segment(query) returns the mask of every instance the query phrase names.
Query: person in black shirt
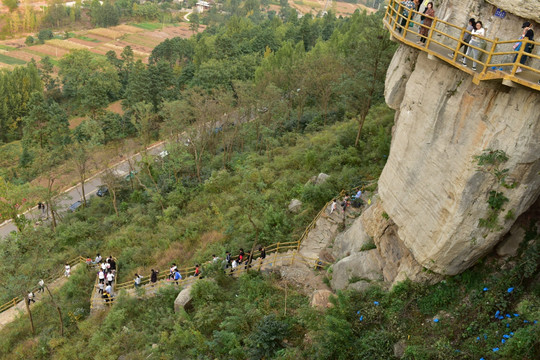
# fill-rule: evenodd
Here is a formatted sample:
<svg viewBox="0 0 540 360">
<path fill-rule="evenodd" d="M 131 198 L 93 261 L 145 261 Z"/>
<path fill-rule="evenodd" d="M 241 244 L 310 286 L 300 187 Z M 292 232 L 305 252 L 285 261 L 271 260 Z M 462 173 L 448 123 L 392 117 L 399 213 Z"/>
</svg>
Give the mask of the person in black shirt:
<svg viewBox="0 0 540 360">
<path fill-rule="evenodd" d="M 265 259 L 266 255 L 266 252 L 264 248 L 263 247 L 259 247 L 260 257 L 261 259 Z"/>
<path fill-rule="evenodd" d="M 522 24 L 523 33 L 521 38 L 525 39 L 526 38 L 531 41 L 534 41 L 534 32 L 531 24 L 528 20 Z M 533 48 L 535 44 L 527 43 L 524 49 L 524 53 L 532 53 Z M 523 54 L 520 60 L 520 64 L 525 65 L 526 61 L 527 61 L 528 57 L 527 55 Z M 518 42 L 514 48 L 518 52 L 521 47 L 522 43 Z M 516 74 L 522 71 L 521 67 L 517 67 Z M 519 54 L 516 54 L 514 59 L 514 63 L 516 61 Z"/>
</svg>

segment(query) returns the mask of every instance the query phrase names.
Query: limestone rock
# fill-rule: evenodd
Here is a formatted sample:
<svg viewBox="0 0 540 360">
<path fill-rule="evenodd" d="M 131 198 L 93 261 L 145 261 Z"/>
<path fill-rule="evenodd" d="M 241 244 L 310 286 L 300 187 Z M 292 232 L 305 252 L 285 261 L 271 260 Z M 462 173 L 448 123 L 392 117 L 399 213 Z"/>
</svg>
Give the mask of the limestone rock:
<svg viewBox="0 0 540 360">
<path fill-rule="evenodd" d="M 337 235 L 333 245 L 332 252 L 333 256 L 338 259 L 351 255 L 352 253 L 359 252 L 362 247 L 372 241 L 373 241 L 370 237 L 366 232 L 363 225 L 362 221 L 355 221 L 346 231 L 341 233 Z"/>
<path fill-rule="evenodd" d="M 347 288 L 350 280 L 354 280 L 355 278 L 371 280 L 382 280 L 382 266 L 380 257 L 376 249 L 372 249 L 372 250 L 355 253 L 345 258 L 334 264 L 333 268 L 331 284 L 332 288 L 336 290 L 341 290 Z"/>
<path fill-rule="evenodd" d="M 403 358 L 405 351 L 407 347 L 405 340 L 401 340 L 394 344 L 394 357 L 395 357 L 399 359 Z"/>
<path fill-rule="evenodd" d="M 348 285 L 348 289 L 350 289 L 354 290 L 358 292 L 363 292 L 367 290 L 372 284 L 373 283 L 363 280 L 361 280 Z"/>
<path fill-rule="evenodd" d="M 409 50 L 399 49 L 388 71 L 385 94 L 387 102 L 397 111 L 389 158 L 379 180 L 379 193 L 384 210 L 395 224 L 392 237 L 400 241 L 419 265 L 440 274 L 454 275 L 474 264 L 477 259 L 491 251 L 513 224 L 515 220 L 505 218 L 502 212 L 498 220 L 501 229 L 488 230 L 478 226 L 479 219 L 485 217 L 488 212 L 488 197 L 491 190 L 502 191 L 509 200 L 505 205 L 505 211 L 512 209 L 516 218 L 530 207 L 540 195 L 540 120 L 540 96 L 533 90 L 525 87 L 505 88 L 498 82 L 481 81 L 479 85 L 473 84 L 471 75 L 443 62 L 428 60 L 425 53 L 419 53 L 412 65 L 404 61 Z M 492 17 L 494 6 L 477 0 L 454 2 L 443 0 L 436 10 L 436 16 L 455 23 L 465 23 L 470 15 L 484 20 L 488 37 L 511 39 L 519 35 L 523 19 L 509 13 L 504 20 Z M 503 167 L 509 169 L 509 179 L 520 184 L 514 189 L 499 189 L 495 178 L 487 173 L 478 171 L 472 158 L 486 149 L 502 150 L 510 157 Z M 508 6 L 517 7 L 511 1 L 489 0 L 501 7 Z M 401 264 L 391 273 L 401 272 Z"/>
<path fill-rule="evenodd" d="M 316 185 L 320 185 L 326 182 L 330 175 L 328 175 L 324 173 L 320 173 L 317 177 L 315 181 L 315 182 Z"/>
<path fill-rule="evenodd" d="M 322 289 L 324 290 L 317 290 L 313 292 L 310 303 L 312 307 L 323 309 L 331 307 L 332 305 L 329 301 L 330 296 L 334 294 L 329 290 L 326 290 Z"/>
<path fill-rule="evenodd" d="M 299 212 L 302 206 L 302 202 L 300 200 L 296 199 L 292 199 L 288 207 L 288 209 L 290 212 L 297 213 Z"/>
<path fill-rule="evenodd" d="M 188 308 L 190 304 L 192 299 L 191 292 L 191 288 L 193 284 L 194 283 L 190 283 L 180 292 L 174 302 L 174 311 L 176 312 L 180 311 L 181 308 L 184 309 Z"/>
<path fill-rule="evenodd" d="M 515 256 L 520 245 L 524 238 L 525 234 L 525 230 L 520 226 L 514 226 L 509 232 L 506 236 L 496 247 L 496 252 L 498 256 L 504 257 L 508 257 Z"/>
</svg>

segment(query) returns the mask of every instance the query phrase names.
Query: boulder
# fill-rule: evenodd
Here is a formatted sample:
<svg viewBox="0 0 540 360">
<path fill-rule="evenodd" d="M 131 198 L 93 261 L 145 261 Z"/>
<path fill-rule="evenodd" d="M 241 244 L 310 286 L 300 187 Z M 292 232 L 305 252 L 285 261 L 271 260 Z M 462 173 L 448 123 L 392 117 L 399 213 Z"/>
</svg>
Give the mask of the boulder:
<svg viewBox="0 0 540 360">
<path fill-rule="evenodd" d="M 179 293 L 174 302 L 174 311 L 177 312 L 181 310 L 179 309 L 182 309 L 186 310 L 190 305 L 192 299 L 191 292 L 191 288 L 193 284 L 192 282 L 191 284 L 189 284 Z"/>
<path fill-rule="evenodd" d="M 362 221 L 354 221 L 352 225 L 344 232 L 338 234 L 335 239 L 332 249 L 332 254 L 335 258 L 339 259 L 350 255 L 361 250 L 363 246 L 373 241 L 369 235 L 366 232 Z"/>
<path fill-rule="evenodd" d="M 302 206 L 302 202 L 300 200 L 296 199 L 292 199 L 289 205 L 288 206 L 288 210 L 293 213 L 298 213 L 300 210 Z"/>
<path fill-rule="evenodd" d="M 320 185 L 326 182 L 330 175 L 328 175 L 324 173 L 320 173 L 317 177 L 315 181 L 315 182 L 316 185 Z"/>
<path fill-rule="evenodd" d="M 318 308 L 321 309 L 325 309 L 331 307 L 332 305 L 329 300 L 330 296 L 334 294 L 329 290 L 326 290 L 322 289 L 324 290 L 317 290 L 313 292 L 310 303 L 312 307 Z"/>
<path fill-rule="evenodd" d="M 403 358 L 405 351 L 407 347 L 405 340 L 401 340 L 394 344 L 394 357 L 398 358 L 399 359 Z"/>
<path fill-rule="evenodd" d="M 363 292 L 367 290 L 371 285 L 371 282 L 370 282 L 363 280 L 359 280 L 359 281 L 349 284 L 348 289 L 354 290 L 358 292 Z"/>
<path fill-rule="evenodd" d="M 351 280 L 356 280 L 355 282 L 362 280 L 374 280 L 378 281 L 383 279 L 381 259 L 376 249 L 356 253 L 344 258 L 335 264 L 333 264 L 331 285 L 334 290 L 343 290 L 349 286 Z"/>
</svg>

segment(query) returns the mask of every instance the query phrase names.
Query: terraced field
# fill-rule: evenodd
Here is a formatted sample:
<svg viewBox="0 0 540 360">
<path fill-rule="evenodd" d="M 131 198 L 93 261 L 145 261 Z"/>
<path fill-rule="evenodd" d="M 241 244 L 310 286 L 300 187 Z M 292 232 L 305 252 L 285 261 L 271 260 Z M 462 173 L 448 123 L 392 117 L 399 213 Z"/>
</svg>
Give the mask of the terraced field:
<svg viewBox="0 0 540 360">
<path fill-rule="evenodd" d="M 134 52 L 135 58 L 147 62 L 153 48 L 166 39 L 179 36 L 186 38 L 192 35 L 188 23 L 171 24 L 151 23 L 142 23 L 140 24 L 125 24 L 109 28 L 100 28 L 72 33 L 73 37 L 66 39 L 52 39 L 41 45 L 26 46 L 23 39 L 8 40 L 0 42 L 0 68 L 11 68 L 17 65 L 22 65 L 32 60 L 39 61 L 42 57 L 50 56 L 53 60 L 57 60 L 70 51 L 78 49 L 87 49 L 92 52 L 104 56 L 110 49 L 120 55 L 124 47 L 131 46 Z M 201 25 L 200 30 L 204 30 Z"/>
</svg>

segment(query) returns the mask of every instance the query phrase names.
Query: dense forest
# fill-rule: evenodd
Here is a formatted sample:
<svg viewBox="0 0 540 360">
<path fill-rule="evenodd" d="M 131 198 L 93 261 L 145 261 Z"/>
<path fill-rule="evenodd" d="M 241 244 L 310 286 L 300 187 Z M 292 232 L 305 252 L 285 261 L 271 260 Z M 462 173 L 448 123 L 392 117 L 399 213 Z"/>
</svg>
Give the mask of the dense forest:
<svg viewBox="0 0 540 360">
<path fill-rule="evenodd" d="M 205 30 L 187 39 L 167 39 L 154 49 L 148 65 L 135 60 L 131 48 L 101 57 L 84 50 L 72 51 L 54 65 L 49 59 L 0 73 L 0 135 L 5 143 L 21 140 L 22 151 L 17 166 L 0 170 L 0 214 L 16 220 L 19 230 L 1 242 L 0 304 L 34 286 L 37 280 L 59 271 L 66 260 L 76 256 L 113 255 L 118 259 L 120 281 L 132 280 L 134 273 L 148 274 L 152 267 L 165 271 L 172 262 L 188 267 L 238 249 L 297 239 L 323 205 L 342 190 L 364 185 L 367 191 L 374 190 L 389 152 L 394 112 L 385 105 L 383 95 L 386 70 L 396 48 L 381 25 L 382 14 L 356 13 L 348 18 L 337 18 L 332 12 L 319 18 L 308 14 L 299 18 L 295 10 L 283 5 L 280 14 L 259 12 L 258 2 L 227 2 L 228 11 L 208 13 Z M 539 236 L 532 226 L 512 270 L 494 274 L 500 264 L 485 260 L 464 273 L 435 285 L 402 282 L 390 291 L 374 286 L 365 292 L 339 291 L 328 310 L 314 309 L 304 291 L 277 276 L 251 272 L 236 279 L 224 275 L 218 267 L 203 267 L 204 278 L 193 286 L 193 310 L 174 313 L 172 304 L 179 290 L 172 286 L 145 300 L 120 294 L 112 309 L 91 317 L 88 306 L 96 274 L 80 266 L 55 296 L 63 315 L 65 336 L 60 336 L 56 308 L 47 300 L 33 306 L 34 335 L 25 315 L 1 329 L 0 352 L 5 359 L 271 359 L 393 359 L 395 345 L 406 340 L 404 359 L 447 359 L 490 358 L 533 359 L 538 352 L 539 327 L 533 322 L 540 316 L 536 284 Z M 108 144 L 121 153 L 123 140 L 136 138 L 142 147 L 165 138 L 168 155 L 160 159 L 144 154 L 129 182 L 109 172 L 103 177 L 111 195 L 93 199 L 84 208 L 46 226 L 35 227 L 18 214 L 26 198 L 36 193 L 54 209 L 60 189 L 55 182 L 59 165 L 71 163 L 84 180 L 90 154 Z M 521 315 L 504 321 L 491 319 L 499 307 Z M 304 202 L 300 213 L 290 213 L 286 207 L 294 197 Z M 105 110 L 108 104 L 122 100 L 123 115 Z M 322 172 L 331 176 L 320 186 L 308 179 Z M 69 128 L 68 118 L 77 114 L 85 119 L 74 129 Z M 502 334 L 511 331 L 515 341 L 500 347 Z M 29 183 L 41 178 L 40 187 Z"/>
</svg>

